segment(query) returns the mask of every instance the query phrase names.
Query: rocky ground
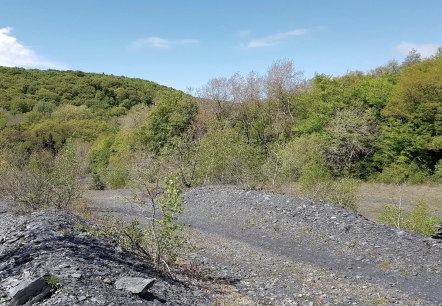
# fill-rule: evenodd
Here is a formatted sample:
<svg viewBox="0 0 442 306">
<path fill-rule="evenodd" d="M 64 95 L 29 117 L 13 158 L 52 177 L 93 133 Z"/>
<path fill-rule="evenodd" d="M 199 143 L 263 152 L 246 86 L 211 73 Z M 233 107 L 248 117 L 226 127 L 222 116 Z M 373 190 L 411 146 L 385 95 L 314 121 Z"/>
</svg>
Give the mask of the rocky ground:
<svg viewBox="0 0 442 306">
<path fill-rule="evenodd" d="M 261 191 L 251 191 L 234 188 L 192 188 L 183 194 L 184 213 L 179 221 L 192 224 L 192 239 L 198 245 L 188 260 L 204 275 L 198 281 L 182 278 L 171 280 L 154 274 L 148 265 L 127 254 L 112 248 L 106 243 L 72 229 L 78 219 L 60 212 L 38 213 L 32 217 L 11 218 L 9 213 L 1 214 L 0 235 L 7 237 L 0 244 L 0 284 L 7 290 L 25 276 L 47 272 L 59 275 L 62 285 L 44 305 L 96 304 L 100 302 L 116 305 L 150 303 L 178 305 L 402 305 L 442 305 L 442 244 L 437 240 L 395 230 L 372 222 L 360 215 L 329 205 Z M 150 209 L 128 205 L 124 191 L 98 191 L 87 193 L 90 203 L 99 212 L 111 210 L 115 218 L 146 220 Z M 114 288 L 119 276 L 134 276 L 158 279 L 144 299 Z M 5 302 L 9 297 L 4 293 L 0 300 Z M 207 286 L 207 282 L 217 283 L 218 287 Z"/>
<path fill-rule="evenodd" d="M 26 301 L 34 299 L 32 304 L 37 305 L 194 305 L 210 305 L 213 299 L 205 290 L 196 287 L 189 282 L 160 275 L 154 272 L 151 266 L 105 241 L 96 238 L 77 230 L 77 225 L 85 222 L 69 213 L 58 211 L 48 211 L 35 213 L 25 216 L 19 216 L 3 210 L 0 215 L 0 305 L 23 305 Z M 143 287 L 133 294 L 140 282 Z M 151 282 L 155 279 L 153 286 L 149 288 L 150 284 L 145 282 Z M 132 285 L 128 289 L 133 292 L 125 290 L 126 285 Z M 40 281 L 42 276 L 48 282 Z"/>
<path fill-rule="evenodd" d="M 202 247 L 196 252 L 217 270 L 237 278 L 237 288 L 259 302 L 291 305 L 295 303 L 320 305 L 368 305 L 373 304 L 442 305 L 442 244 L 435 240 L 396 230 L 372 222 L 360 215 L 324 203 L 315 203 L 286 196 L 262 192 L 233 189 L 212 189 L 202 188 L 188 191 L 183 198 L 187 209 L 182 221 L 193 225 L 196 241 Z"/>
</svg>

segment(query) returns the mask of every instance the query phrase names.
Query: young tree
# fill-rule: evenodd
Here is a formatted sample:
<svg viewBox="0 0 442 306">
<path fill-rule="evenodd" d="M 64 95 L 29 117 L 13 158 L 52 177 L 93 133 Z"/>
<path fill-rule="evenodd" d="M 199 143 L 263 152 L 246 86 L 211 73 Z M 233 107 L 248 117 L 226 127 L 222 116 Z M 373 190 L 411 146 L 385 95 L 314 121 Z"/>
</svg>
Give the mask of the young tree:
<svg viewBox="0 0 442 306">
<path fill-rule="evenodd" d="M 330 137 L 330 141 L 326 148 L 326 156 L 329 164 L 338 174 L 350 174 L 353 168 L 354 163 L 362 159 L 366 156 L 372 153 L 374 149 L 373 142 L 377 135 L 378 128 L 374 120 L 373 114 L 368 110 L 353 107 L 340 110 L 331 121 L 326 129 Z"/>
</svg>

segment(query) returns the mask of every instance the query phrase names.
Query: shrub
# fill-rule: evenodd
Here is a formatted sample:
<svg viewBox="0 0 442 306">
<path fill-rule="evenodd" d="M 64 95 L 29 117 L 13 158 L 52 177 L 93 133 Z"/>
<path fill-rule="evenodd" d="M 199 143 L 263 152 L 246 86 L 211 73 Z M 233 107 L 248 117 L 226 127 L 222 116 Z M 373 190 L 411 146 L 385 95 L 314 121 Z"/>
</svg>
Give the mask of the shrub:
<svg viewBox="0 0 442 306">
<path fill-rule="evenodd" d="M 298 137 L 288 143 L 286 147 L 281 150 L 280 154 L 282 163 L 281 168 L 281 179 L 286 182 L 292 182 L 299 179 L 306 180 L 306 184 L 309 184 L 310 176 L 313 179 L 320 178 L 326 171 L 325 159 L 323 154 L 325 145 L 323 137 L 318 134 L 311 134 Z M 318 175 L 314 178 L 312 177 L 313 173 L 319 171 Z M 300 178 L 304 175 L 303 179 Z"/>
<path fill-rule="evenodd" d="M 248 144 L 244 136 L 235 129 L 226 124 L 225 125 L 215 124 L 210 127 L 208 131 L 201 140 L 198 161 L 196 168 L 196 177 L 199 184 L 225 184 L 252 185 L 259 176 L 259 172 L 261 165 L 261 157 L 258 149 Z"/>
<path fill-rule="evenodd" d="M 152 185 L 147 182 L 152 178 L 152 171 L 147 169 L 136 169 L 139 170 L 146 170 L 144 178 L 151 178 L 146 181 L 140 175 L 138 183 L 138 189 L 134 194 L 134 200 L 137 204 L 145 206 L 149 205 L 151 209 L 151 213 L 145 225 L 141 225 L 139 221 L 135 220 L 129 223 L 119 220 L 108 223 L 108 226 L 103 230 L 99 230 L 88 228 L 84 229 L 96 235 L 103 235 L 111 237 L 114 241 L 126 249 L 133 251 L 152 260 L 158 270 L 163 266 L 169 269 L 169 264 L 174 262 L 177 255 L 191 249 L 192 245 L 188 239 L 187 235 L 184 231 L 189 225 L 177 223 L 177 219 L 183 211 L 180 196 L 181 189 L 178 184 L 178 176 L 166 178 L 164 191 L 158 198 L 159 189 L 159 185 Z"/>
<path fill-rule="evenodd" d="M 85 163 L 81 162 L 80 156 L 76 151 L 76 147 L 73 143 L 69 143 L 54 157 L 51 152 L 42 150 L 34 152 L 30 155 L 20 154 L 16 151 L 3 152 L 0 157 L 0 194 L 11 198 L 25 210 L 35 210 L 47 207 L 66 208 L 75 200 L 81 196 L 82 190 L 80 182 L 85 169 L 84 168 Z"/>
<path fill-rule="evenodd" d="M 110 148 L 111 148 L 116 137 L 110 136 L 101 139 L 95 142 L 92 146 L 89 154 L 90 164 L 89 166 L 93 181 L 94 186 L 93 187 L 97 189 L 105 189 L 105 175 L 106 169 L 109 163 L 111 152 Z"/>
<path fill-rule="evenodd" d="M 393 163 L 387 167 L 383 169 L 382 173 L 378 174 L 377 180 L 383 183 L 389 183 L 400 184 L 406 182 L 413 184 L 419 184 L 423 183 L 428 179 L 429 175 L 429 171 L 420 167 L 414 162 L 410 162 L 410 160 L 404 156 L 400 156 L 397 161 Z"/>
<path fill-rule="evenodd" d="M 378 221 L 392 227 L 418 233 L 425 236 L 430 236 L 434 234 L 436 227 L 440 222 L 440 220 L 429 212 L 428 205 L 420 199 L 410 212 L 405 212 L 401 206 L 397 205 L 385 205 L 382 210 L 378 219 Z"/>
<path fill-rule="evenodd" d="M 343 177 L 345 178 L 340 178 L 335 180 L 328 186 L 327 191 L 327 196 L 330 202 L 334 203 L 336 205 L 343 207 L 348 208 L 354 211 L 357 211 L 358 205 L 358 188 L 360 184 L 360 181 L 350 178 Z"/>
<path fill-rule="evenodd" d="M 304 166 L 303 172 L 299 178 L 299 183 L 301 192 L 307 197 L 314 200 L 327 200 L 327 195 L 329 187 L 332 181 L 331 175 L 330 173 L 323 163 L 311 162 Z"/>
<path fill-rule="evenodd" d="M 434 173 L 433 178 L 436 182 L 442 183 L 442 160 L 441 160 L 436 164 Z"/>
</svg>

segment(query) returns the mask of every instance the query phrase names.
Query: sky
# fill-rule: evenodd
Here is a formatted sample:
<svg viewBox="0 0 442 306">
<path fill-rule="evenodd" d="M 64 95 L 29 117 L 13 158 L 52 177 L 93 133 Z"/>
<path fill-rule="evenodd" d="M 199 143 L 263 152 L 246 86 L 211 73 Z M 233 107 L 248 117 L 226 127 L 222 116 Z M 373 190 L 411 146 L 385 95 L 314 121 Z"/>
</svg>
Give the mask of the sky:
<svg viewBox="0 0 442 306">
<path fill-rule="evenodd" d="M 211 79 L 217 77 L 229 77 L 237 72 L 244 74 L 253 71 L 264 74 L 272 63 L 281 59 L 293 61 L 297 70 L 302 71 L 307 79 L 317 73 L 323 73 L 336 76 L 355 70 L 367 71 L 393 60 L 402 61 L 411 48 L 415 48 L 425 57 L 431 56 L 442 43 L 442 0 L 410 0 L 317 0 L 313 1 L 283 0 L 174 0 L 120 0 L 78 0 L 72 1 L 50 0 L 0 0 L 0 66 L 15 66 L 28 68 L 73 70 L 120 75 L 145 79 L 183 90 L 200 88 Z"/>
</svg>

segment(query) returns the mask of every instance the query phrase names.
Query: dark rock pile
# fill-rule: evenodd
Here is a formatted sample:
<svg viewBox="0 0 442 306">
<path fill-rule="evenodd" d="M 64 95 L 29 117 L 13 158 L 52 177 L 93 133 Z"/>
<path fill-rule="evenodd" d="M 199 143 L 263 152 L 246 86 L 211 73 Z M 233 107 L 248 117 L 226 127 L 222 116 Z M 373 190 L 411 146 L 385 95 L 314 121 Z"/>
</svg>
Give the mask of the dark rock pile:
<svg viewBox="0 0 442 306">
<path fill-rule="evenodd" d="M 433 239 L 437 239 L 442 240 L 442 223 L 436 231 L 436 232 L 432 237 Z"/>
<path fill-rule="evenodd" d="M 119 249 L 105 241 L 76 230 L 76 225 L 85 222 L 77 217 L 65 212 L 53 210 L 35 213 L 24 216 L 15 215 L 2 209 L 0 213 L 0 305 L 170 305 L 212 305 L 209 295 L 204 291 L 188 283 L 156 274 L 149 264 Z"/>
</svg>

